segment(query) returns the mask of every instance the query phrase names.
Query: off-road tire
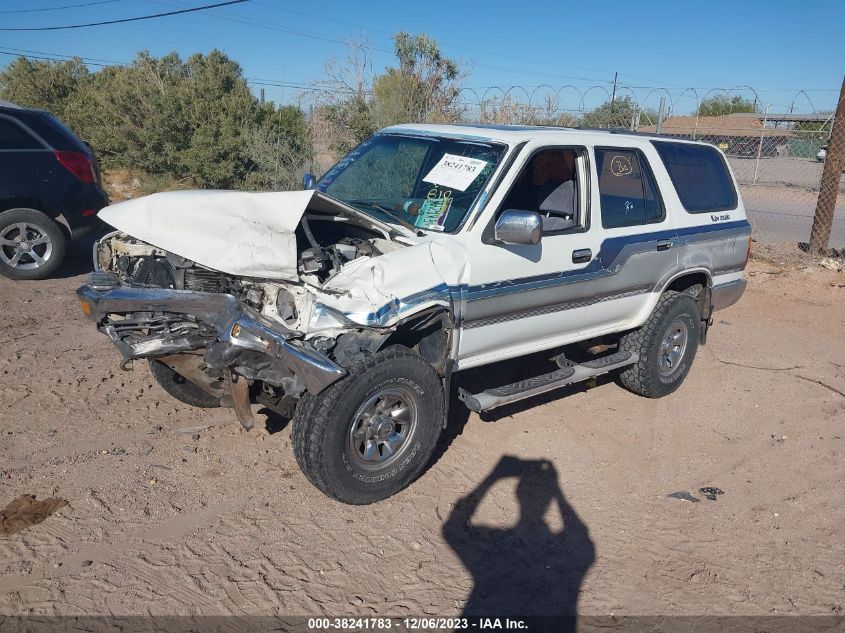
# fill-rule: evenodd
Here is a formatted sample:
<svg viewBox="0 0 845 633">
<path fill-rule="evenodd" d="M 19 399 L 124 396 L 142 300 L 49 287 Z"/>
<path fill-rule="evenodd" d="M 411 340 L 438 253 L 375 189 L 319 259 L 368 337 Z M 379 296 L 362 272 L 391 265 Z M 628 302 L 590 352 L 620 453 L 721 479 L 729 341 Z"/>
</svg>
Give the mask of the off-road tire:
<svg viewBox="0 0 845 633">
<path fill-rule="evenodd" d="M 43 236 L 49 237 L 50 245 L 50 251 L 43 264 L 33 268 L 23 268 L 15 267 L 0 258 L 0 274 L 8 278 L 16 280 L 39 280 L 47 278 L 54 274 L 61 265 L 65 257 L 66 251 L 66 236 L 57 223 L 41 211 L 27 208 L 16 208 L 0 212 L 0 236 L 4 235 L 7 229 L 17 224 L 22 223 L 34 228 Z M 7 256 L 14 254 L 14 247 L 0 246 L 8 251 Z M 26 255 L 23 261 L 30 264 L 34 262 Z"/>
<path fill-rule="evenodd" d="M 326 495 L 344 503 L 358 505 L 380 501 L 397 493 L 413 481 L 429 462 L 441 432 L 445 413 L 445 399 L 441 380 L 432 367 L 416 353 L 402 346 L 394 346 L 373 355 L 348 369 L 348 375 L 315 396 L 306 393 L 299 402 L 293 424 L 292 441 L 296 459 L 302 471 L 311 482 Z M 383 468 L 366 470 L 359 465 L 349 444 L 349 439 L 359 408 L 381 391 L 395 388 L 408 390 L 416 408 L 415 425 L 400 454 Z"/>
<path fill-rule="evenodd" d="M 666 291 L 660 298 L 646 323 L 639 329 L 623 335 L 620 340 L 619 349 L 634 352 L 640 356 L 638 362 L 629 366 L 620 372 L 618 378 L 621 385 L 633 393 L 650 398 L 659 398 L 674 392 L 681 384 L 690 370 L 700 340 L 701 320 L 700 311 L 691 291 L 686 292 Z M 667 375 L 660 372 L 659 363 L 662 342 L 669 332 L 671 325 L 679 319 L 687 327 L 687 339 L 683 354 L 672 371 Z"/>
<path fill-rule="evenodd" d="M 220 400 L 189 381 L 161 361 L 150 359 L 149 364 L 151 373 L 158 384 L 172 397 L 188 405 L 201 408 L 215 408 L 220 407 Z"/>
</svg>

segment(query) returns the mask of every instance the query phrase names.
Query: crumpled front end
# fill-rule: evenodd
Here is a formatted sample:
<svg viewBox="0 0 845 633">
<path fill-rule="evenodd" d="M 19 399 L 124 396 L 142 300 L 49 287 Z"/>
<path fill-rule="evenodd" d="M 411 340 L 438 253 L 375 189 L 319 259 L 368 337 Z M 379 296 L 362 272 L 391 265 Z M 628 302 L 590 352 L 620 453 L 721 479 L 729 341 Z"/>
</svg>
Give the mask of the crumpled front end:
<svg viewBox="0 0 845 633">
<path fill-rule="evenodd" d="M 423 235 L 407 234 L 343 209 L 325 196 L 297 196 L 299 207 L 268 231 L 271 203 L 288 202 L 294 209 L 291 196 L 273 197 L 191 193 L 183 198 L 163 194 L 136 207 L 115 208 L 106 219 L 119 227 L 95 244 L 92 280 L 77 291 L 83 310 L 122 353 L 125 368 L 134 359 L 147 358 L 159 361 L 221 402 L 236 409 L 240 418 L 248 417 L 250 399 L 287 412 L 305 390 L 315 395 L 347 373 L 346 369 L 388 344 L 418 345 L 422 354 L 441 372 L 452 347 L 453 315 L 452 289 L 459 283 L 463 251 L 451 241 L 448 247 Z M 186 218 L 167 219 L 167 212 L 177 215 L 179 200 L 199 204 L 223 235 L 238 233 L 236 250 L 219 250 L 221 233 L 208 227 L 192 232 L 185 227 Z M 293 257 L 273 259 L 269 247 L 274 235 L 285 237 Z M 239 221 L 227 226 L 226 203 L 235 211 Z M 198 210 L 190 206 L 184 213 L 199 225 Z M 179 225 L 183 231 L 164 230 Z"/>
<path fill-rule="evenodd" d="M 170 365 L 189 380 L 213 395 L 221 397 L 222 404 L 233 407 L 238 411 L 249 411 L 249 393 L 233 386 L 240 380 L 260 381 L 268 386 L 274 398 L 297 397 L 305 390 L 318 393 L 343 376 L 345 370 L 295 335 L 228 293 L 153 287 L 133 287 L 121 285 L 116 272 L 93 272 L 90 282 L 76 290 L 83 312 L 97 324 L 98 329 L 110 338 L 124 358 L 124 366 L 130 361 L 141 358 L 157 359 Z"/>
</svg>

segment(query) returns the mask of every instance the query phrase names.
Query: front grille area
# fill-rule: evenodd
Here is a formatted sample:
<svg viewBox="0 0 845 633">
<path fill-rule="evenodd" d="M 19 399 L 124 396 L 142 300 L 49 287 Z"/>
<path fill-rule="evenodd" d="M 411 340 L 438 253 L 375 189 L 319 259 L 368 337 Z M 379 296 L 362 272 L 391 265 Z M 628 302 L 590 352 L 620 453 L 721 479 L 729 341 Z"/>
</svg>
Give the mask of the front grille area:
<svg viewBox="0 0 845 633">
<path fill-rule="evenodd" d="M 226 284 L 225 279 L 222 274 L 207 270 L 195 268 L 191 268 L 184 271 L 184 289 L 189 290 L 220 293 L 226 291 Z"/>
</svg>

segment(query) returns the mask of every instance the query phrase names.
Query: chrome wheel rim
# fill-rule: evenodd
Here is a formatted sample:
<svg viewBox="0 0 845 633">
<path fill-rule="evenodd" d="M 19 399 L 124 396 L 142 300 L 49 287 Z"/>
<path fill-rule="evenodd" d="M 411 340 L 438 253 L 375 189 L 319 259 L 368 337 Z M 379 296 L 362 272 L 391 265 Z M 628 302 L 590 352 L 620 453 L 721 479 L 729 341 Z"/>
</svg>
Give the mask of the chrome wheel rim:
<svg viewBox="0 0 845 633">
<path fill-rule="evenodd" d="M 393 386 L 378 391 L 369 397 L 358 409 L 353 417 L 348 439 L 350 453 L 355 462 L 364 469 L 370 470 L 382 468 L 397 460 L 405 451 L 409 445 L 415 429 L 417 420 L 417 404 L 412 392 L 404 387 Z"/>
<path fill-rule="evenodd" d="M 15 269 L 28 270 L 40 268 L 48 262 L 53 252 L 53 245 L 52 241 L 45 231 L 37 225 L 27 222 L 18 222 L 7 226 L 0 231 L 0 261 Z"/>
<path fill-rule="evenodd" d="M 688 327 L 685 321 L 679 317 L 672 321 L 669 327 L 662 338 L 658 354 L 658 367 L 661 375 L 668 376 L 675 372 L 684 356 L 687 347 L 689 336 L 689 332 Z"/>
</svg>

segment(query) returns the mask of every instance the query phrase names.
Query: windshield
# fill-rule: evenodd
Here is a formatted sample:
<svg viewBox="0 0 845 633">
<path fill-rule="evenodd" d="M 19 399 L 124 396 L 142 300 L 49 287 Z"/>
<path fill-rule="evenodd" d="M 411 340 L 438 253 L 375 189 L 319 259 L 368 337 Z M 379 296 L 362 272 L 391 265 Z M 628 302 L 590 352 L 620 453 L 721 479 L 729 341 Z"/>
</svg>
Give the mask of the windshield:
<svg viewBox="0 0 845 633">
<path fill-rule="evenodd" d="M 409 224 L 418 229 L 452 232 L 460 225 L 507 149 L 503 145 L 446 138 L 378 134 L 364 141 L 327 172 L 316 185 L 317 189 L 384 221 L 396 224 Z"/>
</svg>

